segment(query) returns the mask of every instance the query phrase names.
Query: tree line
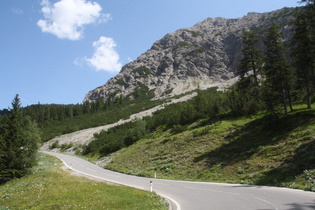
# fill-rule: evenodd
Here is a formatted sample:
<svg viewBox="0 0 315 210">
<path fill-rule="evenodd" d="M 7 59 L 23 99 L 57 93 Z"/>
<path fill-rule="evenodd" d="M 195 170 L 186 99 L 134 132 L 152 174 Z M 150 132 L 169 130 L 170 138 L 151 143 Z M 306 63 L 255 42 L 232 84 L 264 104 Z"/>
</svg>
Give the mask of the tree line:
<svg viewBox="0 0 315 210">
<path fill-rule="evenodd" d="M 125 97 L 120 96 L 116 97 L 114 93 L 108 96 L 106 100 L 100 97 L 95 101 L 86 101 L 81 104 L 72 104 L 68 105 L 58 104 L 41 104 L 31 105 L 24 108 L 25 114 L 31 117 L 35 122 L 41 124 L 50 121 L 61 121 L 78 116 L 85 115 L 93 114 L 107 111 L 114 107 L 121 106 L 126 106 L 146 100 L 154 97 L 154 93 L 148 89 L 148 87 L 142 84 L 131 94 Z M 5 113 L 6 109 L 1 112 Z"/>
<path fill-rule="evenodd" d="M 110 98 L 106 101 L 100 98 L 95 102 L 86 101 L 81 104 L 72 104 L 68 105 L 56 104 L 41 104 L 39 103 L 35 105 L 31 105 L 24 108 L 26 114 L 30 116 L 34 120 L 38 123 L 41 123 L 53 120 L 56 121 L 62 121 L 66 119 L 86 114 L 91 114 L 99 112 L 105 111 L 113 105 L 117 104 L 121 104 L 123 99 L 119 98 L 113 100 Z"/>
<path fill-rule="evenodd" d="M 281 33 L 279 31 L 279 25 L 274 23 L 269 27 L 263 40 L 261 40 L 258 34 L 252 31 L 245 32 L 243 36 L 243 41 L 242 58 L 238 70 L 239 81 L 231 88 L 230 95 L 231 110 L 238 114 L 252 114 L 260 110 L 265 109 L 273 116 L 279 115 L 279 107 L 281 107 L 283 113 L 287 115 L 289 111 L 293 110 L 292 105 L 294 101 L 304 100 L 310 109 L 314 97 L 315 83 L 315 12 L 314 1 L 305 1 L 308 5 L 295 14 L 294 29 L 294 34 L 291 42 L 294 43 L 289 56 L 285 55 L 287 50 L 284 44 Z M 257 47 L 261 41 L 264 43 L 265 49 L 264 51 Z"/>
</svg>

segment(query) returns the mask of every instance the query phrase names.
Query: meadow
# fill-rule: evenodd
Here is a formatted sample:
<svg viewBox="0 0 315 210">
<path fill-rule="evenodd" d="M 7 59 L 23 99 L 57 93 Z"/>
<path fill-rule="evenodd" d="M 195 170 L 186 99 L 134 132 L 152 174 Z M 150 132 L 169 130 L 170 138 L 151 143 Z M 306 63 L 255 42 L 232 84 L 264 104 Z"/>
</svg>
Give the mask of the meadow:
<svg viewBox="0 0 315 210">
<path fill-rule="evenodd" d="M 39 164 L 34 168 L 32 173 L 20 179 L 15 179 L 6 183 L 5 185 L 0 186 L 0 209 L 87 209 L 168 209 L 167 204 L 163 199 L 154 193 L 117 185 L 110 185 L 106 183 L 91 180 L 87 178 L 72 175 L 70 171 L 62 169 L 62 165 L 61 161 L 54 157 L 39 152 Z"/>
</svg>

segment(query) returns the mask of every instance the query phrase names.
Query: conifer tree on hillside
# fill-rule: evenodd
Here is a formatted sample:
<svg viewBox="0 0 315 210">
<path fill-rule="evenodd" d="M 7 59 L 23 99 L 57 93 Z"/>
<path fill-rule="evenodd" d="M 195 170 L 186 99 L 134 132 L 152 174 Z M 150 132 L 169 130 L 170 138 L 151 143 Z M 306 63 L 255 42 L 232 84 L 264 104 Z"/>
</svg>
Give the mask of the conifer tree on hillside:
<svg viewBox="0 0 315 210">
<path fill-rule="evenodd" d="M 282 106 L 284 111 L 285 115 L 289 113 L 287 108 L 289 105 L 292 111 L 291 94 L 294 79 L 293 74 L 287 61 L 285 55 L 285 49 L 283 45 L 282 37 L 279 31 L 279 26 L 274 23 L 268 28 L 266 37 L 264 41 L 266 47 L 265 54 L 265 59 L 264 68 L 265 80 L 263 84 L 263 99 L 265 103 L 267 110 L 273 114 L 275 114 L 278 106 Z"/>
<path fill-rule="evenodd" d="M 241 49 L 242 54 L 242 58 L 240 62 L 240 64 L 238 68 L 238 74 L 240 75 L 240 79 L 245 81 L 247 76 L 247 80 L 251 80 L 250 82 L 254 84 L 252 85 L 258 86 L 258 77 L 259 71 L 261 67 L 262 61 L 262 51 L 255 46 L 258 44 L 260 40 L 258 35 L 255 32 L 251 31 L 247 31 L 249 32 L 244 32 L 242 39 L 242 41 L 244 46 L 242 50 Z"/>
<path fill-rule="evenodd" d="M 308 2 L 307 6 L 297 13 L 294 25 L 295 25 L 294 36 L 293 38 L 296 43 L 296 45 L 293 50 L 293 63 L 295 67 L 296 71 L 298 88 L 306 95 L 307 102 L 308 108 L 311 108 L 311 99 L 315 89 L 315 8 L 314 1 L 301 1 L 304 2 Z"/>
<path fill-rule="evenodd" d="M 244 32 L 242 39 L 243 44 L 242 53 L 242 58 L 238 67 L 237 72 L 240 77 L 239 81 L 232 87 L 230 89 L 229 97 L 229 101 L 230 107 L 234 113 L 242 115 L 245 114 L 252 114 L 256 112 L 260 109 L 261 105 L 260 88 L 258 76 L 261 74 L 262 58 L 263 58 L 261 50 L 257 48 L 257 45 L 260 41 L 259 37 L 253 30 L 248 32 Z"/>
<path fill-rule="evenodd" d="M 14 178 L 18 178 L 24 176 L 28 171 L 36 162 L 36 154 L 38 147 L 38 143 L 40 139 L 39 131 L 36 124 L 31 121 L 30 117 L 24 117 L 19 98 L 17 94 L 12 103 L 12 109 L 9 110 L 9 115 L 4 117 L 1 123 L 1 127 L 0 131 L 2 138 L 0 138 L 0 184 L 8 181 Z"/>
</svg>

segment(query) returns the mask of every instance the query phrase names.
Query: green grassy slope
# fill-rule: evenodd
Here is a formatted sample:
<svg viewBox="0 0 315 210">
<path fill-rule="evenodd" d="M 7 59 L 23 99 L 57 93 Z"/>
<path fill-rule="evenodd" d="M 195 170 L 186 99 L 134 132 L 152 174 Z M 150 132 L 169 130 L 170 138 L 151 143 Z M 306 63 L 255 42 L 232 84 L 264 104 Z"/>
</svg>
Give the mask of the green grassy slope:
<svg viewBox="0 0 315 210">
<path fill-rule="evenodd" d="M 165 201 L 160 198 L 156 194 L 131 188 L 120 186 L 115 186 L 100 182 L 90 180 L 86 178 L 74 176 L 68 172 L 61 169 L 61 161 L 48 155 L 40 154 L 40 161 L 38 166 L 34 168 L 34 173 L 23 178 L 14 180 L 9 182 L 4 185 L 0 186 L 0 209 L 87 209 L 168 209 Z"/>
<path fill-rule="evenodd" d="M 315 109 L 307 110 L 300 107 L 295 107 L 298 111 L 293 112 L 277 121 L 272 123 L 262 114 L 249 117 L 230 118 L 222 116 L 214 121 L 200 121 L 189 125 L 187 130 L 179 134 L 157 131 L 145 139 L 141 140 L 129 147 L 112 154 L 113 161 L 106 168 L 130 174 L 152 177 L 155 170 L 158 178 L 220 182 L 281 186 L 315 191 L 315 186 L 311 180 L 315 174 Z"/>
</svg>

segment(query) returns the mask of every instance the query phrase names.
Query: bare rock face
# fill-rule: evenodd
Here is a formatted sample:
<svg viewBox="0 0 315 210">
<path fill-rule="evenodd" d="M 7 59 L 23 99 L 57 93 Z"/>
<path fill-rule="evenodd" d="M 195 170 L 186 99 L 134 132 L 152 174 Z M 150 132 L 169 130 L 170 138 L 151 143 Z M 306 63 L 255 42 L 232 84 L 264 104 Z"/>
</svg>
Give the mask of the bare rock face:
<svg viewBox="0 0 315 210">
<path fill-rule="evenodd" d="M 117 76 L 111 79 L 103 86 L 89 92 L 83 100 L 92 102 L 101 98 L 105 100 L 111 97 L 123 96 L 126 97 L 133 93 L 139 85 L 145 85 L 150 90 L 154 90 L 155 98 L 179 94 L 199 88 L 203 89 L 213 86 L 218 86 L 234 78 L 241 56 L 241 51 L 242 45 L 241 38 L 244 31 L 256 30 L 262 37 L 270 23 L 275 22 L 281 25 L 281 31 L 285 40 L 289 39 L 292 35 L 292 28 L 291 23 L 293 19 L 293 14 L 297 9 L 285 8 L 284 9 L 262 14 L 256 13 L 249 13 L 244 17 L 235 19 L 215 18 L 208 18 L 201 22 L 189 28 L 181 29 L 166 35 L 160 40 L 154 43 L 150 49 L 135 60 L 125 65 Z"/>
</svg>

